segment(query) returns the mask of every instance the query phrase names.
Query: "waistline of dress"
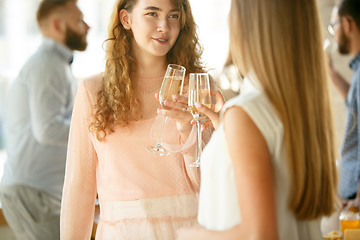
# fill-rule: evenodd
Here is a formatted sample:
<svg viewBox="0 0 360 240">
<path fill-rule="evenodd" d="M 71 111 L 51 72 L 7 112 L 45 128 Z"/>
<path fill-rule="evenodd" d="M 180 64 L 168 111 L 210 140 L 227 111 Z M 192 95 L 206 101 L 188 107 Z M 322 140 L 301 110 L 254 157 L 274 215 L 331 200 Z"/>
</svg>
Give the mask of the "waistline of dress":
<svg viewBox="0 0 360 240">
<path fill-rule="evenodd" d="M 107 222 L 114 222 L 126 220 L 145 220 L 149 221 L 166 220 L 184 220 L 196 218 L 198 210 L 198 197 L 194 194 L 189 194 L 187 195 L 180 195 L 157 198 L 142 199 L 130 201 L 105 201 L 100 203 L 100 221 Z"/>
</svg>

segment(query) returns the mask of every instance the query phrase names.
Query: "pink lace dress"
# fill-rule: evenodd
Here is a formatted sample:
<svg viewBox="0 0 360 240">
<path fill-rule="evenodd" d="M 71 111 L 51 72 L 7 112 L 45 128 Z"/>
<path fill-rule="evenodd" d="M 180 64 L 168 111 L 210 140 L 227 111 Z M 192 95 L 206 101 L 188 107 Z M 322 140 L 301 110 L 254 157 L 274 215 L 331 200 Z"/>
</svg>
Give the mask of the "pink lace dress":
<svg viewBox="0 0 360 240">
<path fill-rule="evenodd" d="M 195 150 L 195 143 L 182 152 L 161 156 L 148 152 L 145 147 L 154 145 L 156 141 L 151 138 L 151 130 L 156 116 L 156 109 L 159 105 L 153 94 L 159 90 L 164 72 L 156 76 L 148 77 L 136 77 L 137 89 L 143 108 L 143 119 L 132 123 L 127 127 L 117 127 L 114 132 L 107 136 L 105 141 L 99 142 L 89 130 L 89 125 L 99 89 L 101 85 L 101 75 L 94 76 L 81 82 L 76 99 L 72 119 L 68 149 L 65 180 L 63 192 L 61 212 L 61 239 L 90 239 L 91 231 L 93 224 L 95 199 L 98 192 L 100 208 L 100 216 L 95 239 L 163 239 L 167 240 L 175 238 L 176 231 L 179 227 L 195 225 L 197 221 L 198 195 L 200 178 L 199 169 L 186 166 L 194 161 Z M 179 143 L 179 136 L 174 126 L 171 131 L 166 130 L 166 138 L 175 142 Z"/>
</svg>

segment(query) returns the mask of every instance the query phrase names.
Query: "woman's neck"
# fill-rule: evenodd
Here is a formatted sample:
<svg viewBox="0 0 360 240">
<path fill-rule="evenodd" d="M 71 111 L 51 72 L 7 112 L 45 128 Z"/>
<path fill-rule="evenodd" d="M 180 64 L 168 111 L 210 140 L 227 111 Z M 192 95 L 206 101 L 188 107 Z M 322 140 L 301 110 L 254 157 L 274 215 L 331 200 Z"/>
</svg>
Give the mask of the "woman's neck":
<svg viewBox="0 0 360 240">
<path fill-rule="evenodd" d="M 143 93 L 145 91 L 154 93 L 160 89 L 161 83 L 167 67 L 166 56 L 162 57 L 158 57 L 151 55 L 153 56 L 141 57 L 137 57 L 135 63 L 136 63 L 133 81 L 135 91 Z"/>
<path fill-rule="evenodd" d="M 167 67 L 167 59 L 166 55 L 162 56 L 156 56 L 144 50 L 140 50 L 137 46 L 135 42 L 134 45 L 133 50 L 134 54 L 136 67 L 135 65 L 135 74 L 141 76 L 148 75 L 152 76 L 165 71 Z"/>
<path fill-rule="evenodd" d="M 161 57 L 143 58 L 138 58 L 136 61 L 136 74 L 141 76 L 146 75 L 152 76 L 162 72 L 165 72 L 167 66 L 166 55 L 165 57 Z"/>
</svg>

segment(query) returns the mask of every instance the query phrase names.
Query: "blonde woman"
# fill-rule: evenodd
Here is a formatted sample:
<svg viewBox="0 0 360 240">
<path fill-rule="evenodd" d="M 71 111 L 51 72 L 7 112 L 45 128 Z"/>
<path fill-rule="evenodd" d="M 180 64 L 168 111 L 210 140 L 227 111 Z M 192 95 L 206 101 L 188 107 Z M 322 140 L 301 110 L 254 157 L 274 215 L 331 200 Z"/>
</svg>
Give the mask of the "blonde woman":
<svg viewBox="0 0 360 240">
<path fill-rule="evenodd" d="M 232 0 L 229 20 L 232 57 L 241 74 L 251 81 L 255 88 L 245 92 L 226 103 L 222 110 L 220 124 L 203 152 L 201 164 L 201 183 L 198 220 L 202 227 L 180 230 L 178 239 L 205 239 L 290 240 L 321 240 L 320 223 L 321 217 L 332 213 L 336 205 L 336 186 L 337 182 L 335 164 L 334 141 L 326 64 L 322 48 L 322 37 L 316 0 L 274 0 L 270 1 L 254 0 Z M 204 107 L 198 108 L 207 114 L 216 122 L 216 118 Z"/>
<path fill-rule="evenodd" d="M 96 239 L 174 239 L 176 230 L 180 227 L 191 226 L 196 223 L 198 200 L 197 195 L 200 177 L 198 168 L 193 168 L 186 166 L 195 160 L 195 153 L 188 149 L 183 152 L 162 156 L 148 152 L 145 148 L 156 143 L 151 138 L 151 129 L 157 114 L 159 103 L 154 96 L 159 90 L 168 64 L 175 63 L 186 67 L 187 73 L 192 72 L 204 71 L 200 63 L 200 50 L 196 33 L 196 27 L 188 0 L 118 0 L 115 5 L 109 28 L 109 39 L 105 42 L 106 50 L 106 65 L 105 72 L 85 80 L 80 84 L 75 103 L 71 126 L 66 172 L 61 211 L 61 239 L 90 239 L 96 195 L 98 193 L 100 208 L 100 218 L 96 234 Z M 176 123 L 171 130 L 166 132 L 167 137 L 171 137 L 177 141 L 186 141 L 192 128 L 190 122 L 192 118 L 191 113 L 180 110 L 188 106 L 186 100 L 178 96 L 177 100 L 164 102 L 168 110 L 162 109 L 158 113 L 172 118 Z"/>
</svg>

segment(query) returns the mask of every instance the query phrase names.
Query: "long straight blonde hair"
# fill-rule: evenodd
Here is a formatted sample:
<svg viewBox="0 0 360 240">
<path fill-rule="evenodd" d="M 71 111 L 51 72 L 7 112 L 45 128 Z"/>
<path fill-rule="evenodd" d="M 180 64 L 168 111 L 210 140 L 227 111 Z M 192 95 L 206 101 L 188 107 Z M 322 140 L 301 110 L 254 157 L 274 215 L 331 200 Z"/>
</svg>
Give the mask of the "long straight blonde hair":
<svg viewBox="0 0 360 240">
<path fill-rule="evenodd" d="M 230 13 L 230 46 L 234 62 L 242 73 L 254 73 L 259 83 L 277 111 L 284 127 L 284 140 L 287 157 L 287 164 L 290 171 L 291 180 L 289 200 L 289 208 L 299 220 L 312 220 L 324 215 L 329 215 L 334 211 L 336 204 L 336 187 L 337 183 L 334 144 L 334 137 L 326 61 L 322 46 L 323 41 L 316 0 L 273 0 L 269 1 L 257 0 L 232 0 L 232 5 Z"/>
</svg>

